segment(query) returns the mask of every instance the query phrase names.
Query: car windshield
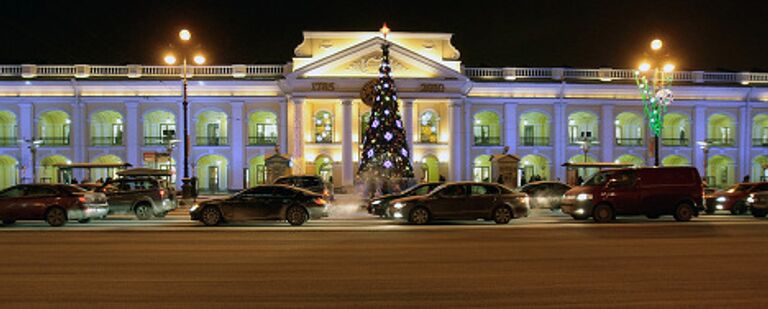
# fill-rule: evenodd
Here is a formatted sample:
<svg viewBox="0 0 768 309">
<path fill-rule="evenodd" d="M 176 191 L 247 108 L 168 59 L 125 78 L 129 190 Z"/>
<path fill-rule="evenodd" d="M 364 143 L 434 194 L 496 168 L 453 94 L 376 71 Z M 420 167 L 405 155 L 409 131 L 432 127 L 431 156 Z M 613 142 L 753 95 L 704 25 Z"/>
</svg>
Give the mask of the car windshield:
<svg viewBox="0 0 768 309">
<path fill-rule="evenodd" d="M 603 186 L 611 177 L 612 172 L 599 172 L 587 180 L 581 185 L 585 186 Z"/>
<path fill-rule="evenodd" d="M 432 190 L 435 186 L 427 184 L 420 184 L 422 185 L 417 185 L 410 188 L 402 192 L 402 194 L 406 196 L 419 195 L 425 195 L 432 191 Z"/>
<path fill-rule="evenodd" d="M 744 184 L 736 184 L 725 191 L 729 193 L 739 192 L 743 192 L 748 191 L 748 190 L 751 186 L 752 185 Z"/>
</svg>

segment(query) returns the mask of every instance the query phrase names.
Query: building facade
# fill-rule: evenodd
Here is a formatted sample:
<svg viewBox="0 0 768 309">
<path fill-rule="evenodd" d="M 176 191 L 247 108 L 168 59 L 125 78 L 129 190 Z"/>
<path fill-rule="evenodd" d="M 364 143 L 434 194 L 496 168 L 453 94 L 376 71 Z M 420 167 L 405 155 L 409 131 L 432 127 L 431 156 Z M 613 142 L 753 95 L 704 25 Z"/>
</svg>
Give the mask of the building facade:
<svg viewBox="0 0 768 309">
<path fill-rule="evenodd" d="M 522 175 L 544 179 L 565 179 L 564 162 L 602 161 L 652 165 L 649 134 L 632 70 L 611 69 L 521 68 L 475 68 L 462 65 L 459 52 L 451 45 L 449 33 L 390 33 L 389 38 L 393 72 L 417 178 L 429 180 L 490 180 L 489 156 L 503 151 L 504 145 L 521 158 Z M 340 187 L 354 185 L 359 151 L 370 108 L 360 100 L 362 87 L 378 76 L 382 38 L 373 32 L 304 32 L 304 40 L 294 51 L 295 57 L 287 65 L 196 66 L 189 72 L 190 167 L 202 191 L 236 190 L 265 181 L 264 158 L 278 150 L 290 157 L 295 174 L 319 174 Z M 181 68 L 177 66 L 21 65 L 0 65 L 0 187 L 29 181 L 59 182 L 55 164 L 70 162 L 124 163 L 182 171 L 182 149 L 176 141 L 182 139 Z M 748 177 L 755 181 L 768 178 L 768 73 L 726 73 L 693 71 L 674 73 L 675 100 L 665 117 L 661 145 L 662 166 L 689 165 L 698 167 L 712 185 L 723 187 Z M 88 174 L 80 171 L 73 176 L 84 181 L 112 176 L 108 170 L 93 170 Z M 593 138 L 586 154 L 579 143 L 585 134 Z M 707 141 L 711 147 L 706 155 L 696 142 Z M 40 147 L 30 147 L 34 140 Z"/>
</svg>

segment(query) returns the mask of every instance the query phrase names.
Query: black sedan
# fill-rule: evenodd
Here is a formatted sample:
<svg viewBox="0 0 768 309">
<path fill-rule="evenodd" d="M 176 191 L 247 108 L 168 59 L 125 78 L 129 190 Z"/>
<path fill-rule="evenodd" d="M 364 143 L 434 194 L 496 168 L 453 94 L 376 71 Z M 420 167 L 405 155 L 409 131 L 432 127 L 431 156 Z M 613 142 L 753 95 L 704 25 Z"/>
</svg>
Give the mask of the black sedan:
<svg viewBox="0 0 768 309">
<path fill-rule="evenodd" d="M 382 217 L 391 217 L 391 213 L 387 212 L 391 201 L 397 199 L 405 197 L 425 195 L 444 183 L 437 182 L 430 182 L 426 183 L 418 184 L 399 193 L 384 195 L 377 198 L 371 199 L 367 207 L 368 213 Z"/>
<path fill-rule="evenodd" d="M 446 183 L 435 189 L 427 195 L 402 198 L 391 201 L 390 211 L 395 219 L 402 219 L 414 224 L 426 224 L 433 220 L 473 220 L 477 219 L 492 220 L 498 224 L 506 224 L 512 219 L 528 216 L 529 209 L 527 194 L 515 192 L 506 187 L 491 183 L 467 182 Z"/>
<path fill-rule="evenodd" d="M 529 183 L 520 188 L 520 191 L 527 194 L 530 199 L 530 204 L 531 208 L 541 208 L 555 210 L 559 210 L 563 194 L 572 188 L 569 185 L 554 181 L 538 181 Z"/>
<path fill-rule="evenodd" d="M 295 226 L 302 225 L 311 218 L 315 219 L 327 216 L 327 202 L 323 199 L 322 195 L 298 188 L 282 185 L 261 185 L 240 192 L 226 199 L 212 200 L 203 202 L 194 206 L 190 210 L 190 215 L 192 220 L 200 221 L 209 226 L 234 221 L 265 220 L 285 220 L 290 224 Z"/>
</svg>

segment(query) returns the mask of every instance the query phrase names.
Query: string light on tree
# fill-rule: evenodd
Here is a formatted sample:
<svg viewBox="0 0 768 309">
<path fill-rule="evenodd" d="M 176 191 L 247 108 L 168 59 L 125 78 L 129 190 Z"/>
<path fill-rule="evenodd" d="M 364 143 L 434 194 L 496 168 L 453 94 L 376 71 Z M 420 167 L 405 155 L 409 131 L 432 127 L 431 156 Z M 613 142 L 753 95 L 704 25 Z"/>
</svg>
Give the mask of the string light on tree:
<svg viewBox="0 0 768 309">
<path fill-rule="evenodd" d="M 406 133 L 399 115 L 395 82 L 391 76 L 391 67 L 389 61 L 389 43 L 381 44 L 382 52 L 382 59 L 380 67 L 378 81 L 371 90 L 375 92 L 374 101 L 371 105 L 371 116 L 368 127 L 363 138 L 363 151 L 365 155 L 361 157 L 358 173 L 362 175 L 391 178 L 413 177 L 413 169 L 409 160 L 410 154 L 406 140 Z M 385 39 L 390 31 L 385 23 L 380 30 Z"/>
</svg>

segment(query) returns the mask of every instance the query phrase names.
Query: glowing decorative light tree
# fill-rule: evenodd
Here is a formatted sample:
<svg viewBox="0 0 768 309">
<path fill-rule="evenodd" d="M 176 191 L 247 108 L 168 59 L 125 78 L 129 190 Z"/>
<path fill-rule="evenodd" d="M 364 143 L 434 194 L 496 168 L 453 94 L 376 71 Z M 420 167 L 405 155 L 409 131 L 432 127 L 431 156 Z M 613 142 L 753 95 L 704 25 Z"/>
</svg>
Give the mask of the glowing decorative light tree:
<svg viewBox="0 0 768 309">
<path fill-rule="evenodd" d="M 381 44 L 382 52 L 382 59 L 379 71 L 378 81 L 373 88 L 375 94 L 368 126 L 364 136 L 358 173 L 370 177 L 398 178 L 413 177 L 413 169 L 409 159 L 411 154 L 406 141 L 406 132 L 398 111 L 397 93 L 395 83 L 391 76 L 391 67 L 389 61 L 389 43 Z M 381 30 L 384 36 L 385 40 L 389 30 L 385 23 Z"/>
<path fill-rule="evenodd" d="M 649 127 L 654 136 L 654 166 L 660 166 L 659 151 L 659 138 L 661 135 L 663 127 L 663 118 L 668 106 L 673 102 L 674 98 L 671 88 L 673 77 L 674 65 L 670 63 L 663 64 L 663 67 L 659 67 L 661 60 L 658 54 L 662 47 L 662 40 L 656 39 L 650 43 L 653 54 L 653 64 L 648 62 L 643 62 L 635 72 L 635 80 L 639 89 L 644 106 L 644 113 L 649 122 Z"/>
</svg>

